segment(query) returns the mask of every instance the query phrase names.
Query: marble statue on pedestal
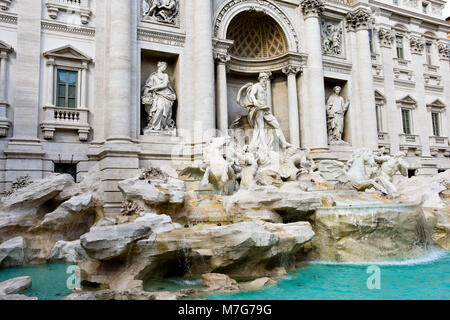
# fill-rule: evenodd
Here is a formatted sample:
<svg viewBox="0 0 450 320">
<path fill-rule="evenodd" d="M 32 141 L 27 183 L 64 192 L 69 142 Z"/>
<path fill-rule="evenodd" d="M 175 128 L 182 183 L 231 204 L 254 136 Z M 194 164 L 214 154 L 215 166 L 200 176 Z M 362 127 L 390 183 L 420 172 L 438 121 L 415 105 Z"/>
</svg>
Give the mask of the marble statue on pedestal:
<svg viewBox="0 0 450 320">
<path fill-rule="evenodd" d="M 175 24 L 179 11 L 179 0 L 145 0 L 148 9 L 144 13 L 144 17 L 148 17 L 153 19 L 159 22 L 171 24 Z"/>
<path fill-rule="evenodd" d="M 173 131 L 175 128 L 175 123 L 172 118 L 173 110 L 173 105 L 177 98 L 175 91 L 167 73 L 165 73 L 168 64 L 164 62 L 159 62 L 157 66 L 158 69 L 156 73 L 151 74 L 146 83 L 142 98 L 142 102 L 145 106 L 146 111 L 148 114 L 148 124 L 144 131 L 145 134 L 149 134 L 153 132 L 164 132 Z"/>
<path fill-rule="evenodd" d="M 258 149 L 270 150 L 274 141 L 272 131 L 278 138 L 282 148 L 292 147 L 292 145 L 286 141 L 286 139 L 281 129 L 279 122 L 271 112 L 271 108 L 267 104 L 267 87 L 269 76 L 266 72 L 259 75 L 259 82 L 255 84 L 249 83 L 244 86 L 239 90 L 237 100 L 238 104 L 244 108 L 249 113 L 246 115 L 242 115 L 235 120 L 231 127 L 232 129 L 241 127 L 245 117 L 253 131 L 250 147 Z"/>
<path fill-rule="evenodd" d="M 345 101 L 345 100 L 340 94 L 343 88 L 336 86 L 333 90 L 333 94 L 329 98 L 327 104 L 327 122 L 329 141 L 330 144 L 347 144 L 343 139 L 343 135 L 345 123 L 345 115 L 348 110 L 350 103 Z"/>
</svg>

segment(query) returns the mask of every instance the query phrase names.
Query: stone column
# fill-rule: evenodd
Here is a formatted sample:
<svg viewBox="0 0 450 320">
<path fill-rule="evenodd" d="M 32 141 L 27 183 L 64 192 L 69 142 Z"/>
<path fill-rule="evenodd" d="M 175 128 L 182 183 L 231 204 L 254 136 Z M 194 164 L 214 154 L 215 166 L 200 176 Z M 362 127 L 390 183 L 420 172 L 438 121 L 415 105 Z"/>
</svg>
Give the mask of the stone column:
<svg viewBox="0 0 450 320">
<path fill-rule="evenodd" d="M 192 39 L 193 43 L 193 48 L 192 57 L 193 67 L 192 80 L 194 84 L 195 128 L 202 131 L 197 131 L 196 141 L 200 132 L 205 139 L 205 133 L 216 129 L 215 100 L 215 87 L 214 70 L 213 47 L 212 36 L 213 38 L 212 7 L 212 0 L 195 0 L 192 4 L 195 16 L 194 35 Z"/>
<path fill-rule="evenodd" d="M 131 136 L 131 60 L 132 62 L 131 51 L 132 38 L 131 31 L 131 4 L 127 1 L 110 1 L 110 20 L 109 63 L 110 67 L 109 71 L 109 93 L 107 90 L 108 110 L 105 114 L 107 118 L 105 122 L 106 128 L 106 140 L 112 142 L 131 142 Z"/>
<path fill-rule="evenodd" d="M 393 31 L 389 28 L 384 27 L 379 29 L 378 35 L 380 40 L 381 56 L 383 66 L 384 82 L 384 95 L 386 99 L 385 111 L 388 116 L 386 117 L 387 121 L 385 131 L 389 133 L 389 139 L 391 154 L 395 154 L 399 152 L 399 136 L 402 132 L 401 129 L 402 123 L 396 102 L 395 87 L 394 65 L 393 64 L 393 48 L 395 36 Z"/>
<path fill-rule="evenodd" d="M 450 47 L 447 42 L 442 41 L 437 44 L 439 57 L 440 73 L 442 76 L 442 84 L 444 87 L 444 101 L 450 102 L 450 57 Z M 446 130 L 442 133 L 450 138 L 450 115 L 449 104 L 445 107 L 447 108 L 446 112 L 442 115 L 442 119 L 441 121 L 443 125 L 443 130 Z"/>
<path fill-rule="evenodd" d="M 217 88 L 216 92 L 217 114 L 217 125 L 221 135 L 226 135 L 228 128 L 228 110 L 227 87 L 227 81 L 226 77 L 227 71 L 227 63 L 230 59 L 230 56 L 226 54 L 214 54 L 217 61 L 216 84 Z"/>
<path fill-rule="evenodd" d="M 7 75 L 7 66 L 8 52 L 0 52 L 0 137 L 4 137 L 8 135 L 8 131 L 11 125 L 11 121 L 7 118 L 8 99 L 7 92 L 8 88 Z"/>
<path fill-rule="evenodd" d="M 19 176 L 30 175 L 32 179 L 41 179 L 44 175 L 45 166 L 43 160 L 45 153 L 39 139 L 39 113 L 42 108 L 40 100 L 40 80 L 42 55 L 41 50 L 41 16 L 43 0 L 24 0 L 16 2 L 16 9 L 18 13 L 17 28 L 16 63 L 14 97 L 14 128 L 13 135 L 4 151 L 6 157 L 5 174 L 6 188 Z"/>
<path fill-rule="evenodd" d="M 413 134 L 416 134 L 420 136 L 422 148 L 422 157 L 431 157 L 430 144 L 430 136 L 432 136 L 432 131 L 431 114 L 427 109 L 427 105 L 425 89 L 424 70 L 423 66 L 425 62 L 423 54 L 425 46 L 425 42 L 419 33 L 415 33 L 410 36 L 411 62 L 413 67 L 416 86 L 414 97 L 418 102 L 417 109 L 413 111 Z"/>
<path fill-rule="evenodd" d="M 328 145 L 326 109 L 323 66 L 321 40 L 321 34 L 319 16 L 323 10 L 324 4 L 323 0 L 302 0 L 301 4 L 305 21 L 305 45 L 308 56 L 307 68 L 305 70 L 305 75 L 309 80 L 308 87 L 309 105 L 306 107 L 310 125 L 309 130 L 314 131 L 309 135 L 310 140 L 307 146 L 312 152 L 328 151 Z"/>
<path fill-rule="evenodd" d="M 269 76 L 269 77 L 267 81 L 267 100 L 266 102 L 268 107 L 270 107 L 271 112 L 274 113 L 273 106 L 273 102 L 272 85 L 272 72 L 266 72 Z"/>
<path fill-rule="evenodd" d="M 349 31 L 356 33 L 356 47 L 357 53 L 356 58 L 358 61 L 358 80 L 359 112 L 360 122 L 362 130 L 360 133 L 362 138 L 362 146 L 374 149 L 378 149 L 378 136 L 376 122 L 376 115 L 375 100 L 371 57 L 368 28 L 369 29 L 371 14 L 369 10 L 364 8 L 359 8 L 347 15 L 347 23 Z"/>
<path fill-rule="evenodd" d="M 300 138 L 299 115 L 298 101 L 297 88 L 297 84 L 296 75 L 301 71 L 301 67 L 295 66 L 290 65 L 282 70 L 287 76 L 288 94 L 288 103 L 289 117 L 290 139 L 290 143 L 297 147 L 300 147 Z"/>
</svg>

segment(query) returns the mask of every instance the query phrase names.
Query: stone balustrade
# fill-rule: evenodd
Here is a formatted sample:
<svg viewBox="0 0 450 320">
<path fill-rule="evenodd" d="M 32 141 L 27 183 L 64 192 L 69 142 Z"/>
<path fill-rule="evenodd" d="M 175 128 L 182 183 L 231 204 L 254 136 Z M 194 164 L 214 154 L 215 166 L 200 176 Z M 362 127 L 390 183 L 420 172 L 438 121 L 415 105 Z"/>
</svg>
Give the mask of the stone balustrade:
<svg viewBox="0 0 450 320">
<path fill-rule="evenodd" d="M 53 19 L 57 19 L 59 11 L 64 11 L 73 13 L 77 13 L 80 15 L 81 23 L 84 24 L 88 24 L 91 16 L 91 10 L 89 9 L 89 5 L 88 0 L 47 0 L 46 5 L 49 16 Z"/>
<path fill-rule="evenodd" d="M 44 134 L 44 138 L 49 140 L 54 138 L 54 133 L 57 129 L 64 130 L 74 130 L 78 132 L 80 141 L 87 141 L 89 137 L 90 130 L 90 126 L 88 121 L 89 111 L 90 110 L 84 109 L 64 108 L 52 106 L 44 106 L 44 120 L 41 124 L 41 128 Z"/>
<path fill-rule="evenodd" d="M 405 151 L 412 150 L 415 152 L 416 156 L 420 156 L 422 153 L 422 147 L 421 138 L 419 135 L 409 134 L 401 134 L 399 135 L 400 139 L 400 150 Z"/>
</svg>

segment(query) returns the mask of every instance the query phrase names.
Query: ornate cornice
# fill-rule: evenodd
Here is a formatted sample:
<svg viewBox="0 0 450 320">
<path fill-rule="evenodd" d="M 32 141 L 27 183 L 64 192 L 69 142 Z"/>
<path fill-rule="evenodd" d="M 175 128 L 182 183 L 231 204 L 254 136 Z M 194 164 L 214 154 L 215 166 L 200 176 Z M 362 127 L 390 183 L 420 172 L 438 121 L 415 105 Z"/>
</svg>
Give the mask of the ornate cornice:
<svg viewBox="0 0 450 320">
<path fill-rule="evenodd" d="M 371 13 L 368 9 L 360 8 L 356 10 L 347 14 L 347 27 L 349 31 L 356 31 L 360 30 L 369 29 L 370 27 L 372 18 Z"/>
<path fill-rule="evenodd" d="M 84 27 L 68 25 L 63 23 L 46 21 L 43 21 L 41 25 L 43 30 L 47 30 L 54 31 L 63 32 L 80 35 L 84 36 L 93 37 L 95 36 L 95 28 L 89 27 Z"/>
<path fill-rule="evenodd" d="M 325 4 L 323 0 L 301 0 L 301 5 L 304 17 L 307 18 L 313 17 L 317 17 L 322 14 L 324 10 Z"/>
<path fill-rule="evenodd" d="M 414 54 L 419 54 L 419 55 L 423 54 L 424 49 L 425 45 L 425 42 L 421 37 L 412 35 L 410 37 L 410 43 L 411 53 Z"/>
<path fill-rule="evenodd" d="M 148 29 L 138 28 L 137 34 L 138 40 L 158 43 L 173 46 L 184 47 L 185 40 L 186 38 L 184 34 L 180 33 L 167 32 L 160 30 L 152 29 Z"/>
<path fill-rule="evenodd" d="M 392 48 L 395 37 L 395 33 L 390 29 L 385 28 L 381 28 L 378 30 L 378 34 L 380 41 L 380 45 L 384 47 L 391 48 Z"/>
</svg>

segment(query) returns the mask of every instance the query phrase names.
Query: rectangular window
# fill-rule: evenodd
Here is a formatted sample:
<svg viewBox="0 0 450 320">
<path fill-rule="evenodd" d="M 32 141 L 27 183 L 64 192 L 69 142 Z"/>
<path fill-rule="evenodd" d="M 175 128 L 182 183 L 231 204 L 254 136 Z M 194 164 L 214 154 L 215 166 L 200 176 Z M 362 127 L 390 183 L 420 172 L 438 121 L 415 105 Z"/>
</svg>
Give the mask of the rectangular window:
<svg viewBox="0 0 450 320">
<path fill-rule="evenodd" d="M 77 106 L 78 81 L 78 72 L 74 71 L 62 70 L 58 70 L 57 77 L 57 107 L 76 108 Z"/>
<path fill-rule="evenodd" d="M 428 13 L 428 4 L 424 4 L 423 2 L 422 7 L 423 14 L 424 12 L 425 14 Z"/>
<path fill-rule="evenodd" d="M 74 179 L 75 182 L 77 182 L 77 164 L 69 163 L 54 163 L 54 172 L 56 173 L 63 174 L 67 174 L 71 175 Z"/>
<path fill-rule="evenodd" d="M 432 112 L 431 114 L 432 116 L 433 134 L 434 136 L 439 137 L 441 136 L 440 123 L 440 114 L 436 112 Z"/>
<path fill-rule="evenodd" d="M 397 58 L 403 60 L 404 58 L 404 54 L 403 37 L 401 36 L 396 36 L 396 42 Z"/>
<path fill-rule="evenodd" d="M 403 133 L 409 135 L 413 134 L 412 133 L 411 116 L 411 110 L 407 109 L 402 109 L 402 115 L 403 129 Z"/>
<path fill-rule="evenodd" d="M 369 31 L 369 41 L 370 47 L 370 51 L 373 55 L 374 49 L 373 51 L 374 47 L 373 49 L 374 45 L 373 47 L 373 32 L 370 28 L 368 31 Z"/>
<path fill-rule="evenodd" d="M 376 113 L 377 127 L 378 133 L 383 132 L 383 128 L 382 111 L 382 107 L 380 105 L 376 105 Z"/>
<path fill-rule="evenodd" d="M 432 44 L 428 43 L 426 45 L 426 60 L 428 65 L 432 65 L 431 52 L 431 45 Z"/>
<path fill-rule="evenodd" d="M 393 4 L 396 5 L 398 5 L 398 0 L 393 0 Z"/>
</svg>

